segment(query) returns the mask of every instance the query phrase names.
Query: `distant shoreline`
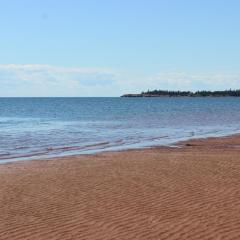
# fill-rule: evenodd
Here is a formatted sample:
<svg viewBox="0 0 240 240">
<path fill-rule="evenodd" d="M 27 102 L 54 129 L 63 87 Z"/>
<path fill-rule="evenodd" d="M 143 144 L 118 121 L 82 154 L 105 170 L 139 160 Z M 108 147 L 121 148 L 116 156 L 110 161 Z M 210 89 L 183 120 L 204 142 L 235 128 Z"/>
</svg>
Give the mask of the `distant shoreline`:
<svg viewBox="0 0 240 240">
<path fill-rule="evenodd" d="M 120 97 L 240 97 L 240 90 L 233 90 L 229 89 L 231 90 L 219 91 L 198 91 L 194 92 L 188 91 L 177 91 L 159 90 L 155 90 L 151 91 L 143 92 L 139 94 L 125 94 Z"/>
</svg>

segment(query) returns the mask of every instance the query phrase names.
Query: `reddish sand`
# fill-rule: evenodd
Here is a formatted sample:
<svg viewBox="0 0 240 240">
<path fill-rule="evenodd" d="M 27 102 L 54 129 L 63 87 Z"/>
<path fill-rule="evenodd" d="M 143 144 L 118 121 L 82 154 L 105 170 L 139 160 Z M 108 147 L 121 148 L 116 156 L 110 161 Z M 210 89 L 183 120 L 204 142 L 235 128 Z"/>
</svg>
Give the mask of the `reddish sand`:
<svg viewBox="0 0 240 240">
<path fill-rule="evenodd" d="M 28 161 L 10 164 L 0 165 L 0 240 L 28 239 L 35 240 L 42 239 L 47 240 L 58 239 L 108 240 L 113 239 L 126 240 L 140 239 L 145 240 L 158 239 L 162 240 L 167 239 L 173 240 L 186 239 L 240 239 L 240 136 L 203 140 L 197 140 L 181 143 L 182 148 L 158 148 L 108 153 L 89 156 L 79 156 L 45 161 Z"/>
</svg>

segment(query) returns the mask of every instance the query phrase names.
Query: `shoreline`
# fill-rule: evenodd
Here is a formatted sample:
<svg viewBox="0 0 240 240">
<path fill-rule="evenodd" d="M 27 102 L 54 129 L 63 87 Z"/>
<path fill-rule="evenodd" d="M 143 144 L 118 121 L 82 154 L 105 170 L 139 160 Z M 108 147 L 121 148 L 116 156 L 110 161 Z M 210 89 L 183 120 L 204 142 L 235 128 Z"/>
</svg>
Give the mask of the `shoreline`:
<svg viewBox="0 0 240 240">
<path fill-rule="evenodd" d="M 137 146 L 138 147 L 131 146 L 127 146 L 123 147 L 119 146 L 108 149 L 103 149 L 87 150 L 83 153 L 63 153 L 55 156 L 50 154 L 51 155 L 37 155 L 16 157 L 14 158 L 0 159 L 0 166 L 3 164 L 8 164 L 20 162 L 31 161 L 41 161 L 59 159 L 72 157 L 76 157 L 97 155 L 103 153 L 109 153 L 120 152 L 129 151 L 142 150 L 158 148 L 178 148 L 179 146 L 183 147 L 181 143 L 197 140 L 207 140 L 212 138 L 216 138 L 216 139 L 228 137 L 240 136 L 240 132 L 236 133 L 220 133 L 219 135 L 205 134 L 205 136 L 201 136 L 183 137 L 180 139 L 182 140 L 174 141 L 164 144 L 157 144 Z"/>
<path fill-rule="evenodd" d="M 0 165 L 0 239 L 5 240 L 40 239 L 38 240 L 75 239 L 97 240 L 124 239 L 171 239 L 240 239 L 240 193 L 239 189 L 240 175 L 240 134 L 218 138 L 198 139 L 179 142 L 179 147 L 160 147 L 112 152 L 104 152 L 97 154 L 55 158 L 41 161 L 31 160 Z"/>
<path fill-rule="evenodd" d="M 130 147 L 115 149 L 109 149 L 105 150 L 101 149 L 97 150 L 89 150 L 90 153 L 78 153 L 70 154 L 64 153 L 56 156 L 42 155 L 15 157 L 17 158 L 1 159 L 0 162 L 0 166 L 3 164 L 11 164 L 19 162 L 38 161 L 47 161 L 57 159 L 61 159 L 74 157 L 78 157 L 91 156 L 98 155 L 104 153 L 119 153 L 127 151 L 132 151 L 143 150 L 159 148 L 174 148 L 183 147 L 182 143 L 190 141 L 201 140 L 207 140 L 212 138 L 215 139 L 230 137 L 240 136 L 240 133 L 231 133 L 225 134 L 223 133 L 219 135 L 218 136 L 209 134 L 211 135 L 210 136 L 206 135 L 201 137 L 197 136 L 191 137 L 182 138 L 182 140 L 176 141 L 174 141 L 168 144 L 162 144 L 150 145 L 135 147 Z"/>
</svg>

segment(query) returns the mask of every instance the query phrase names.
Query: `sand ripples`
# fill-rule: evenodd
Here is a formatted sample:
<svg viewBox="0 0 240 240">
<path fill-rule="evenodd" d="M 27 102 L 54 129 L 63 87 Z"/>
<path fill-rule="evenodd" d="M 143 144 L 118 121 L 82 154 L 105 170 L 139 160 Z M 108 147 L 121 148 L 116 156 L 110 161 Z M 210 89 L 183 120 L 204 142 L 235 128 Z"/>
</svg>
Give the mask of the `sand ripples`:
<svg viewBox="0 0 240 240">
<path fill-rule="evenodd" d="M 164 240 L 195 239 L 240 239 L 240 153 L 239 149 L 230 149 L 225 144 L 240 140 L 236 136 L 237 140 L 226 139 L 224 144 L 213 144 L 211 148 L 205 146 L 202 142 L 180 149 L 154 149 L 113 153 L 107 153 L 93 156 L 60 160 L 30 162 L 4 165 L 0 166 L 0 240 L 38 239 L 42 240 L 69 239 L 99 240 L 122 239 Z"/>
</svg>

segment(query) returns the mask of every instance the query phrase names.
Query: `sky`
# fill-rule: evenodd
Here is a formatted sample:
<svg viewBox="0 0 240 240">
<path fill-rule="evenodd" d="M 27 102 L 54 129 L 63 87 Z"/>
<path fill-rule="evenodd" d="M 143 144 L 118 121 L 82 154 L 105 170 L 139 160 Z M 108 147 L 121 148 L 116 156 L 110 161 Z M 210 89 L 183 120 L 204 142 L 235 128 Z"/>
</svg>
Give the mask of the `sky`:
<svg viewBox="0 0 240 240">
<path fill-rule="evenodd" d="M 108 96 L 117 96 L 127 93 L 136 93 L 150 89 L 177 90 L 211 90 L 240 89 L 240 0 L 203 0 L 199 1 L 189 0 L 43 0 L 39 1 L 25 0 L 0 0 L 0 97 L 37 96 L 61 96 L 65 97 Z"/>
</svg>

